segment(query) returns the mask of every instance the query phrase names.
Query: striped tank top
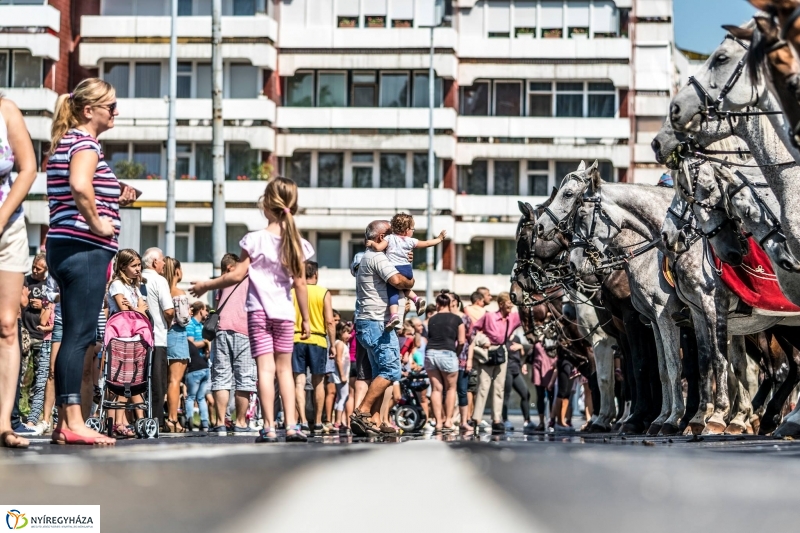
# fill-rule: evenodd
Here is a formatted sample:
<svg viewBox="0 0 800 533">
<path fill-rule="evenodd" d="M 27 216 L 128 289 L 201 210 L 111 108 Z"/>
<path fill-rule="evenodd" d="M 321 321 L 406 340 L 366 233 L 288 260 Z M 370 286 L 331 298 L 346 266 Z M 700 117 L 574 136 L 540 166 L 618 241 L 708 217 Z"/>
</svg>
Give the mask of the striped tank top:
<svg viewBox="0 0 800 533">
<path fill-rule="evenodd" d="M 87 133 L 77 129 L 72 129 L 67 132 L 61 140 L 55 152 L 50 158 L 46 166 L 47 180 L 47 190 L 50 214 L 50 227 L 47 238 L 74 239 L 115 252 L 118 250 L 118 238 L 120 229 L 119 198 L 121 190 L 118 180 L 105 160 L 100 146 L 96 139 Z M 101 237 L 91 232 L 83 216 L 78 210 L 69 185 L 70 163 L 73 155 L 83 150 L 94 150 L 99 158 L 93 181 L 93 186 L 97 211 L 100 217 L 109 217 L 115 229 L 113 237 Z"/>
</svg>

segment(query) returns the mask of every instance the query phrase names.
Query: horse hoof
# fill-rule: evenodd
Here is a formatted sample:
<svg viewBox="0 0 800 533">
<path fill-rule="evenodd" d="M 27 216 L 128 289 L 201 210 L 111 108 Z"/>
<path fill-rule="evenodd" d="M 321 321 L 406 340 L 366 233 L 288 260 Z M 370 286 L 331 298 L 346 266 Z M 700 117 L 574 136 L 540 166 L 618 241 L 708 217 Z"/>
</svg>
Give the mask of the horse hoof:
<svg viewBox="0 0 800 533">
<path fill-rule="evenodd" d="M 785 422 L 779 426 L 777 430 L 774 430 L 773 437 L 780 438 L 789 436 L 794 437 L 800 435 L 800 424 L 793 422 Z"/>
<path fill-rule="evenodd" d="M 700 435 L 704 433 L 705 428 L 705 424 L 698 422 L 690 422 L 688 427 L 688 431 L 689 431 L 691 435 Z"/>
<path fill-rule="evenodd" d="M 706 423 L 706 426 L 702 433 L 702 434 L 707 435 L 711 435 L 722 434 L 726 431 L 726 426 L 716 422 L 710 421 Z"/>
<path fill-rule="evenodd" d="M 679 427 L 669 423 L 665 423 L 662 427 L 658 435 L 663 436 L 670 436 L 679 434 L 681 431 Z"/>
<path fill-rule="evenodd" d="M 606 433 L 610 432 L 610 428 L 602 425 L 601 424 L 597 424 L 591 423 L 593 424 L 590 424 L 586 431 L 589 433 Z"/>
<path fill-rule="evenodd" d="M 773 433 L 777 429 L 778 425 L 772 420 L 765 418 L 760 421 L 759 427 L 757 433 L 759 435 L 769 435 Z"/>
<path fill-rule="evenodd" d="M 648 429 L 646 434 L 649 436 L 654 436 L 658 435 L 659 431 L 661 430 L 662 426 L 661 424 L 654 423 L 653 422 Z"/>
<path fill-rule="evenodd" d="M 628 421 L 623 423 L 619 434 L 624 435 L 632 434 L 630 435 L 643 434 L 645 431 L 645 425 L 641 422 L 632 421 Z"/>
<path fill-rule="evenodd" d="M 740 435 L 746 432 L 746 427 L 743 426 L 737 423 L 731 423 L 725 428 L 724 433 L 726 435 Z"/>
</svg>

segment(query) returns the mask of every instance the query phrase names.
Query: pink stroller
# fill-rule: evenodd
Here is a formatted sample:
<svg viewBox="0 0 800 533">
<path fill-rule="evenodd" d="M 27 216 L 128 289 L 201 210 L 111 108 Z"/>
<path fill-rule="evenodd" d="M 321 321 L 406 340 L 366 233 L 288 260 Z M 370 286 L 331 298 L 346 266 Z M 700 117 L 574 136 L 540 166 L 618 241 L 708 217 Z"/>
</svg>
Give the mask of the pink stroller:
<svg viewBox="0 0 800 533">
<path fill-rule="evenodd" d="M 154 339 L 152 326 L 146 316 L 136 311 L 122 311 L 112 315 L 108 320 L 105 329 L 103 348 L 105 355 L 105 362 L 103 372 L 104 380 L 98 417 L 87 420 L 87 425 L 100 432 L 112 434 L 114 422 L 112 418 L 103 419 L 105 411 L 111 409 L 122 409 L 127 411 L 140 410 L 146 411 L 146 416 L 135 421 L 134 430 L 138 438 L 158 438 L 158 421 L 152 417 L 152 403 L 151 370 Z M 135 403 L 129 401 L 132 397 L 141 394 L 147 399 L 143 402 Z M 112 400 L 109 393 L 128 399 L 129 403 Z"/>
</svg>

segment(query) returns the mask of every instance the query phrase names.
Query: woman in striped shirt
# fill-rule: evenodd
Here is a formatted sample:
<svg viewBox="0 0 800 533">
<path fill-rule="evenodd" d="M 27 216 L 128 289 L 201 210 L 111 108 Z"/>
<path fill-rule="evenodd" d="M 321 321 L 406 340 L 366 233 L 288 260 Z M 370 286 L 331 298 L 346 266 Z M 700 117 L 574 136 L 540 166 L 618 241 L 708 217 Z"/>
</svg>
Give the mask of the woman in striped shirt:
<svg viewBox="0 0 800 533">
<path fill-rule="evenodd" d="M 63 340 L 55 366 L 56 405 L 59 411 L 59 419 L 51 440 L 57 444 L 115 444 L 114 440 L 85 427 L 81 411 L 81 383 L 84 355 L 88 346 L 93 345 L 106 286 L 108 267 L 117 250 L 120 225 L 119 206 L 135 200 L 135 191 L 129 188 L 121 193 L 121 185 L 106 161 L 96 137 L 114 126 L 114 119 L 117 114 L 115 89 L 105 81 L 90 77 L 79 83 L 72 93 L 58 97 L 52 126 L 51 151 L 47 167 L 47 189 L 50 211 L 50 227 L 46 243 L 48 268 L 60 287 L 62 306 Z"/>
</svg>

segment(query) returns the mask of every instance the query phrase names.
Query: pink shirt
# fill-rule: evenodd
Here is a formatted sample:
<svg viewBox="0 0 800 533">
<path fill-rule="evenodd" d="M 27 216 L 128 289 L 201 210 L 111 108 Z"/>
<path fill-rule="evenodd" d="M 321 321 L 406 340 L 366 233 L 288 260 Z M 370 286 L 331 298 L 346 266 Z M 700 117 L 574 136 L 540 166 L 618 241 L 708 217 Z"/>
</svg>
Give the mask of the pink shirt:
<svg viewBox="0 0 800 533">
<path fill-rule="evenodd" d="M 282 239 L 264 229 L 248 233 L 240 240 L 240 246 L 250 257 L 249 277 L 250 281 L 246 304 L 246 311 L 264 311 L 269 319 L 295 321 L 295 310 L 291 294 L 293 279 L 289 272 L 281 265 L 280 254 L 280 246 Z M 304 256 L 306 260 L 314 255 L 314 249 L 308 241 L 301 239 Z"/>
<path fill-rule="evenodd" d="M 488 338 L 493 345 L 505 344 L 506 340 L 511 336 L 513 332 L 520 324 L 519 314 L 515 312 L 510 313 L 505 319 L 499 311 L 487 313 L 472 325 L 471 334 L 478 330 L 483 332 Z"/>
<path fill-rule="evenodd" d="M 246 303 L 249 287 L 249 279 L 245 279 L 226 302 L 226 298 L 234 291 L 235 285 L 224 289 L 218 292 L 216 303 L 217 308 L 224 303 L 224 307 L 219 315 L 219 330 L 224 331 L 232 331 L 244 335 L 248 335 Z"/>
</svg>

